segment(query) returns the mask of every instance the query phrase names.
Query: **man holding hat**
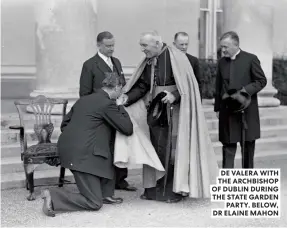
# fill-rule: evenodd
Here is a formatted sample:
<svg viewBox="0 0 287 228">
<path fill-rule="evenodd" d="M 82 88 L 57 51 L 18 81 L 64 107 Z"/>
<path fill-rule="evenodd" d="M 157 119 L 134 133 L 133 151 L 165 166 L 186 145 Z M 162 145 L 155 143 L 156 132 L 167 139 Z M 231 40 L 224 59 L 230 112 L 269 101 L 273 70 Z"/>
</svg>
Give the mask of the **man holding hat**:
<svg viewBox="0 0 287 228">
<path fill-rule="evenodd" d="M 234 168 L 234 160 L 238 141 L 241 145 L 244 152 L 242 158 L 242 168 L 254 168 L 254 162 L 255 140 L 260 138 L 260 122 L 258 104 L 257 93 L 263 89 L 266 86 L 267 82 L 265 75 L 261 67 L 260 62 L 256 55 L 243 51 L 239 47 L 239 38 L 236 32 L 230 31 L 223 34 L 220 40 L 220 43 L 223 56 L 219 61 L 216 82 L 216 87 L 214 111 L 216 112 L 219 119 L 219 140 L 223 145 L 223 168 Z"/>
</svg>

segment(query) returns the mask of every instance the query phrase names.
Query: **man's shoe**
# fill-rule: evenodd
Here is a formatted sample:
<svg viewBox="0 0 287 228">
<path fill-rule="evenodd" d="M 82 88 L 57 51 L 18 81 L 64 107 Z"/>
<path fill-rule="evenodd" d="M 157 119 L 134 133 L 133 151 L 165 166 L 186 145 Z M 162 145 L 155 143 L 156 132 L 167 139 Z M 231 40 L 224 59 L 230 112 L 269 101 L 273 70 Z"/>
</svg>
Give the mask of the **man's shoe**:
<svg viewBox="0 0 287 228">
<path fill-rule="evenodd" d="M 117 186 L 116 185 L 116 189 L 119 190 L 132 191 L 137 191 L 137 188 L 132 186 L 121 187 Z"/>
<path fill-rule="evenodd" d="M 169 199 L 165 202 L 167 203 L 176 203 L 184 199 L 182 198 L 184 197 L 177 197 L 179 198 Z"/>
<path fill-rule="evenodd" d="M 143 194 L 140 196 L 140 199 L 145 200 L 151 200 L 153 199 L 149 198 Z"/>
<path fill-rule="evenodd" d="M 55 213 L 52 207 L 52 202 L 50 192 L 49 190 L 44 190 L 42 193 L 42 199 L 44 200 L 42 210 L 45 215 L 51 217 L 55 217 Z"/>
<path fill-rule="evenodd" d="M 107 197 L 103 199 L 103 204 L 119 204 L 123 202 L 123 199 L 121 198 L 109 197 Z"/>
</svg>

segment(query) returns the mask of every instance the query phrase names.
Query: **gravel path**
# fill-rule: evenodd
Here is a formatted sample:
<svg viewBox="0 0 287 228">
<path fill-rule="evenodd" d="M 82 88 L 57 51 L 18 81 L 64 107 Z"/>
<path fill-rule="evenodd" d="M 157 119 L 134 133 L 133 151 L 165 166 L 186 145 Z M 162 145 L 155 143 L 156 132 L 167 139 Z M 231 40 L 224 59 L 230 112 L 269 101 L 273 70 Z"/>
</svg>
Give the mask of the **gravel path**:
<svg viewBox="0 0 287 228">
<path fill-rule="evenodd" d="M 128 181 L 138 187 L 138 191 L 134 193 L 117 191 L 116 196 L 124 197 L 124 203 L 120 205 L 104 205 L 100 211 L 96 212 L 78 212 L 57 214 L 54 218 L 47 217 L 41 212 L 42 202 L 39 196 L 41 188 L 36 188 L 36 192 L 38 196 L 36 200 L 30 203 L 26 199 L 27 191 L 23 189 L 6 190 L 1 192 L 1 215 L 2 227 L 60 227 L 287 227 L 287 169 L 286 160 L 283 160 L 275 162 L 269 162 L 271 167 L 281 167 L 282 176 L 281 177 L 282 184 L 281 191 L 281 218 L 276 219 L 266 218 L 251 218 L 226 218 L 214 219 L 210 217 L 212 208 L 223 207 L 217 203 L 210 203 L 209 200 L 203 200 L 187 199 L 176 204 L 169 204 L 158 202 L 140 200 L 139 197 L 143 190 L 141 187 L 141 180 L 140 176 L 131 176 Z M 64 186 L 72 190 L 76 190 L 74 185 Z M 269 164 L 260 164 L 265 167 Z"/>
</svg>

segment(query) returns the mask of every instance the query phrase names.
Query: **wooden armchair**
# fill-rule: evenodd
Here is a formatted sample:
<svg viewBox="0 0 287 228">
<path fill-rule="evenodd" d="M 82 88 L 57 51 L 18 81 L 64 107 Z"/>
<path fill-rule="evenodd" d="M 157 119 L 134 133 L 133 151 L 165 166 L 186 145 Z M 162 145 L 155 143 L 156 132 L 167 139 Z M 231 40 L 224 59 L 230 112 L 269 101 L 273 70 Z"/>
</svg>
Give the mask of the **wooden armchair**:
<svg viewBox="0 0 287 228">
<path fill-rule="evenodd" d="M 19 100 L 14 102 L 15 105 L 18 111 L 20 122 L 20 126 L 9 126 L 10 129 L 20 130 L 21 161 L 23 161 L 26 178 L 26 187 L 30 194 L 27 198 L 30 201 L 36 199 L 34 192 L 34 171 L 37 166 L 44 163 L 48 164 L 52 166 L 60 166 L 60 161 L 57 149 L 57 143 L 51 143 L 51 136 L 54 129 L 54 125 L 51 120 L 51 112 L 55 105 L 60 105 L 62 108 L 62 120 L 66 113 L 67 100 L 55 99 L 47 98 L 41 94 L 35 98 L 24 100 Z M 36 137 L 37 135 L 38 142 L 37 144 L 27 147 L 27 135 L 25 131 L 25 127 L 24 114 L 26 111 L 26 107 L 30 107 L 34 116 L 34 130 Z M 60 170 L 60 174 L 58 184 L 59 188 L 63 186 L 65 174 L 65 168 L 61 167 Z"/>
</svg>

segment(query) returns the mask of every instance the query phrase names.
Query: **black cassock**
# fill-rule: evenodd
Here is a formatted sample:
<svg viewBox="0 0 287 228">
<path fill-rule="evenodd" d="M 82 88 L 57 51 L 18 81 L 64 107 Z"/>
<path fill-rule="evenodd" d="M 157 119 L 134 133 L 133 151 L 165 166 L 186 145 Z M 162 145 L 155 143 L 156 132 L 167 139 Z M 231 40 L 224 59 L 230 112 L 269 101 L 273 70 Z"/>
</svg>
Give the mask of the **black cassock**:
<svg viewBox="0 0 287 228">
<path fill-rule="evenodd" d="M 153 188 L 149 188 L 145 189 L 144 195 L 148 198 L 153 200 L 162 201 L 173 200 L 173 199 L 182 197 L 182 196 L 173 192 L 173 183 L 174 167 L 171 162 L 169 165 L 167 185 L 166 186 L 165 193 L 163 196 L 164 184 L 164 177 L 157 181 L 157 186 Z M 157 64 L 155 67 L 154 80 L 155 78 L 155 86 L 167 86 L 176 85 L 172 70 L 170 59 L 170 55 L 168 49 L 167 49 L 158 56 L 157 60 Z M 167 122 L 167 124 L 159 126 L 150 127 L 150 135 L 151 141 L 160 160 L 163 166 L 165 166 L 165 161 L 166 153 L 168 142 L 168 133 L 169 127 Z M 150 90 L 151 84 L 151 65 L 147 64 L 141 76 L 129 92 L 127 92 L 128 98 L 128 102 L 126 106 L 128 106 L 134 103 L 145 96 Z M 175 104 L 180 101 L 180 96 L 178 90 L 172 92 L 176 99 Z M 165 43 L 163 48 L 166 46 Z"/>
<path fill-rule="evenodd" d="M 219 140 L 223 145 L 223 168 L 234 168 L 234 160 L 237 146 L 237 142 L 242 142 L 242 113 L 230 113 L 222 100 L 222 96 L 230 89 L 235 89 L 240 90 L 243 88 L 251 95 L 251 102 L 247 109 L 244 110 L 244 115 L 247 127 L 245 131 L 245 149 L 244 158 L 242 161 L 242 168 L 253 168 L 254 162 L 255 140 L 260 138 L 260 121 L 259 114 L 257 93 L 266 86 L 267 81 L 258 59 L 256 55 L 246 52 L 241 50 L 234 60 L 227 58 L 220 59 L 218 66 L 218 71 L 216 81 L 216 90 L 214 111 L 219 113 Z"/>
<path fill-rule="evenodd" d="M 223 94 L 227 92 L 228 89 L 235 89 L 239 90 L 243 88 L 251 95 L 251 103 L 245 111 L 245 116 L 248 127 L 246 134 L 246 141 L 252 141 L 260 138 L 260 120 L 259 115 L 257 93 L 265 87 L 267 82 L 265 75 L 260 65 L 260 62 L 256 56 L 241 50 L 239 54 L 237 55 L 235 60 L 231 60 L 230 58 L 221 58 L 218 65 L 218 70 L 216 82 L 216 90 L 214 112 L 220 111 L 219 124 L 219 140 L 223 143 L 236 143 L 241 141 L 241 113 L 234 114 L 230 114 L 222 101 Z"/>
</svg>

